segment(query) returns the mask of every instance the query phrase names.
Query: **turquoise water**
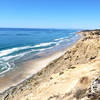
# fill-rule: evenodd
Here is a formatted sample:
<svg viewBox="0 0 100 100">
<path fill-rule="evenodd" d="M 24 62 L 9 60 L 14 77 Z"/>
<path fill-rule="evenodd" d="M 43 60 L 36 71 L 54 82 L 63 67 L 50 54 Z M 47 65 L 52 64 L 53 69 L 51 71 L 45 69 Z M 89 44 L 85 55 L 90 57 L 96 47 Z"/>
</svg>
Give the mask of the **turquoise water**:
<svg viewBox="0 0 100 100">
<path fill-rule="evenodd" d="M 76 32 L 80 30 L 66 29 L 27 29 L 9 28 L 0 28 L 0 72 L 1 74 L 10 70 L 14 68 L 15 68 L 18 63 L 21 63 L 27 60 L 38 58 L 40 57 L 39 54 L 45 52 L 43 53 L 49 52 L 56 51 L 54 50 L 59 50 L 60 48 L 64 48 L 68 46 L 72 43 L 76 41 L 79 37 L 76 33 Z"/>
</svg>

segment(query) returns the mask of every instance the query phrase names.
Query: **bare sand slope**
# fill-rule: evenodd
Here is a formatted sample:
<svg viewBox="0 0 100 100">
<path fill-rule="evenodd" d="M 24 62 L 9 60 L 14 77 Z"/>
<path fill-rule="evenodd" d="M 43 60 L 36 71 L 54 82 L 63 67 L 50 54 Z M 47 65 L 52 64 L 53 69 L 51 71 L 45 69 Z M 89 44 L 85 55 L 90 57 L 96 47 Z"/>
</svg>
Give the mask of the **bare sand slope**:
<svg viewBox="0 0 100 100">
<path fill-rule="evenodd" d="M 51 75 L 51 79 L 48 81 L 46 81 L 42 83 L 32 91 L 33 90 L 29 91 L 26 91 L 21 94 L 17 96 L 16 97 L 14 100 L 76 100 L 80 98 L 82 99 L 82 100 L 86 100 L 85 95 L 85 93 L 88 88 L 90 84 L 92 79 L 93 79 L 99 75 L 100 75 L 100 61 L 93 61 L 95 62 L 91 62 L 86 64 L 82 64 L 74 65 L 70 68 L 68 68 L 60 73 L 53 74 Z M 82 98 L 82 97 L 85 98 L 83 99 Z"/>
</svg>

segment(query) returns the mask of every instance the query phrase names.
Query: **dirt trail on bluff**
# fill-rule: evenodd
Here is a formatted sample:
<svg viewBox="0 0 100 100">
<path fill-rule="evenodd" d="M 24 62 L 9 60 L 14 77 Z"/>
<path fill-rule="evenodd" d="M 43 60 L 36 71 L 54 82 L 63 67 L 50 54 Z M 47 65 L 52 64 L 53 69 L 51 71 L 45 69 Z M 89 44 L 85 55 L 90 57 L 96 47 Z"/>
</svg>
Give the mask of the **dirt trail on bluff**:
<svg viewBox="0 0 100 100">
<path fill-rule="evenodd" d="M 84 36 L 82 36 L 82 37 L 77 43 L 67 50 L 65 54 L 59 58 L 50 63 L 46 68 L 42 69 L 39 73 L 20 84 L 15 87 L 13 87 L 5 92 L 6 93 L 1 94 L 1 98 L 0 100 L 91 100 L 87 97 L 86 93 L 93 79 L 94 79 L 99 76 L 100 76 L 100 31 L 96 30 L 94 31 L 87 31 L 77 33 Z"/>
</svg>

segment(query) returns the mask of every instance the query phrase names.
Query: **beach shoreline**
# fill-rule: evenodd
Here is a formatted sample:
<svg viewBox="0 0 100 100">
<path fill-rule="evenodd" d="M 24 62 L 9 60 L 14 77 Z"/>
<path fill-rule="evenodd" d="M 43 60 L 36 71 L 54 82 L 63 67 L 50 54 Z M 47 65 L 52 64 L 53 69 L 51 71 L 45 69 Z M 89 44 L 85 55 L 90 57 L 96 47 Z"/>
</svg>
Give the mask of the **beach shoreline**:
<svg viewBox="0 0 100 100">
<path fill-rule="evenodd" d="M 1 88 L 0 89 L 0 93 L 1 95 L 12 88 L 18 86 L 20 84 L 22 84 L 29 79 L 31 79 L 33 77 L 39 72 L 51 63 L 55 60 L 64 55 L 64 53 L 69 49 L 67 48 L 71 48 L 74 44 L 77 44 L 75 43 L 81 39 L 80 37 L 76 40 L 77 41 L 73 43 L 69 46 L 63 49 L 59 50 L 47 55 L 45 55 L 45 57 L 38 58 L 34 60 L 27 61 L 22 64 L 18 68 L 14 68 L 16 69 L 9 71 L 11 72 L 8 72 L 4 75 L 0 77 L 0 87 L 3 87 Z"/>
<path fill-rule="evenodd" d="M 7 73 L 5 73 L 7 74 L 1 77 L 0 78 L 0 85 L 1 89 L 0 87 L 0 93 L 4 92 L 4 91 L 9 89 L 9 87 L 12 88 L 10 87 L 15 86 L 21 83 L 23 83 L 23 81 L 25 81 L 29 78 L 30 78 L 40 71 L 43 67 L 44 68 L 54 60 L 58 58 L 64 54 L 66 52 L 64 51 L 60 51 L 62 52 L 58 52 L 49 56 L 49 57 L 40 58 L 26 62 L 25 61 L 22 65 L 21 63 L 21 67 L 19 67 Z M 18 79 L 18 83 L 17 81 Z"/>
</svg>

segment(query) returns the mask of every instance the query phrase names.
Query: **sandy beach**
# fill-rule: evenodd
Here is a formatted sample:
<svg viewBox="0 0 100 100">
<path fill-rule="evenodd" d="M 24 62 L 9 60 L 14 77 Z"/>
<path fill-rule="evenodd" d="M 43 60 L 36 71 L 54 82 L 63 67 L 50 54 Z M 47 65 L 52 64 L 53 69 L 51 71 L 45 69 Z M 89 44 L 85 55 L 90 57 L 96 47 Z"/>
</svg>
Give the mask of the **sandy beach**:
<svg viewBox="0 0 100 100">
<path fill-rule="evenodd" d="M 20 83 L 24 81 L 25 80 L 26 80 L 30 77 L 34 75 L 49 64 L 49 63 L 63 55 L 66 51 L 67 50 L 62 50 L 64 51 L 61 51 L 51 54 L 46 57 L 42 58 L 39 58 L 35 60 L 31 60 L 23 63 L 22 65 L 17 68 L 13 70 L 12 70 L 4 75 L 3 74 L 0 78 L 0 93 L 4 92 L 6 90 L 10 87 L 15 86 Z"/>
</svg>

